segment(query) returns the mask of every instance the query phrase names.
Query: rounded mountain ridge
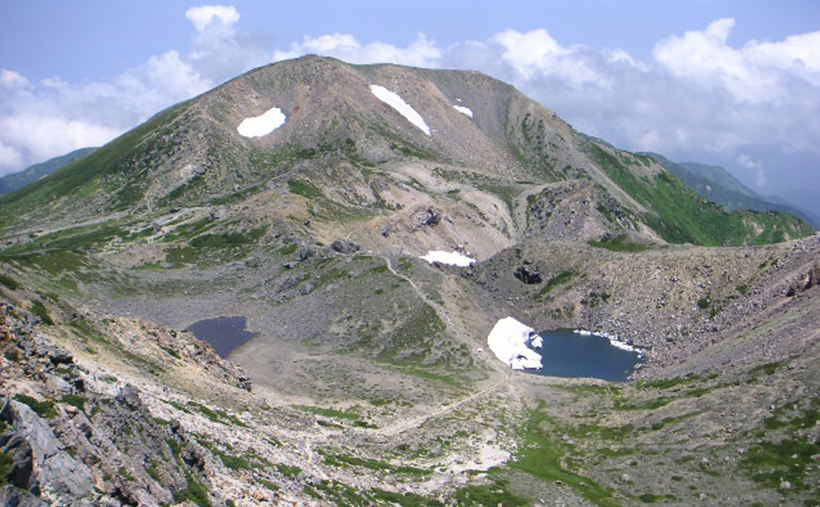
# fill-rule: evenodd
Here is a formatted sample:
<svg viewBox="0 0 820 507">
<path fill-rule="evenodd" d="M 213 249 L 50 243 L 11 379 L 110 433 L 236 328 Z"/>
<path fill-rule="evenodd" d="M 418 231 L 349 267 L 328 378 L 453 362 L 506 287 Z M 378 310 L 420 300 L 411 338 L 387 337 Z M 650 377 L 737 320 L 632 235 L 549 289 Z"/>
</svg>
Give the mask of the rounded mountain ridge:
<svg viewBox="0 0 820 507">
<path fill-rule="evenodd" d="M 197 100 L 202 111 L 232 131 L 245 119 L 259 116 L 274 108 L 279 108 L 287 119 L 284 124 L 267 135 L 246 142 L 263 149 L 296 143 L 307 147 L 347 139 L 354 140 L 365 158 L 382 161 L 390 154 L 384 150 L 396 142 L 390 138 L 402 137 L 424 149 L 441 153 L 451 160 L 485 166 L 511 163 L 506 147 L 506 128 L 512 108 L 517 103 L 521 109 L 540 109 L 543 116 L 554 118 L 553 114 L 522 95 L 512 86 L 478 72 L 422 69 L 389 64 L 355 65 L 327 57 L 308 56 L 260 67 L 228 82 Z M 374 85 L 392 92 L 414 111 L 429 128 L 429 134 L 400 111 L 379 98 L 372 89 Z"/>
<path fill-rule="evenodd" d="M 147 122 L 63 169 L 0 201 L 0 219 L 14 229 L 54 220 L 75 223 L 116 213 L 143 214 L 184 207 L 201 208 L 248 200 L 269 201 L 268 190 L 290 186 L 312 200 L 310 212 L 317 216 L 330 209 L 334 220 L 342 208 L 349 217 L 372 213 L 376 205 L 382 218 L 413 208 L 402 220 L 412 222 L 411 214 L 426 215 L 453 205 L 477 228 L 492 232 L 486 251 L 492 252 L 522 237 L 547 235 L 559 239 L 595 239 L 625 232 L 672 243 L 719 244 L 780 241 L 810 233 L 803 223 L 789 217 L 727 216 L 716 206 L 706 203 L 652 158 L 625 152 L 574 130 L 557 115 L 503 82 L 478 72 L 422 69 L 390 64 L 354 65 L 331 58 L 311 56 L 276 63 L 252 70 L 198 97 L 165 110 Z M 470 234 L 460 232 L 446 237 L 457 245 Z M 408 185 L 419 194 L 411 199 L 403 193 Z M 326 210 L 316 208 L 319 196 Z"/>
</svg>

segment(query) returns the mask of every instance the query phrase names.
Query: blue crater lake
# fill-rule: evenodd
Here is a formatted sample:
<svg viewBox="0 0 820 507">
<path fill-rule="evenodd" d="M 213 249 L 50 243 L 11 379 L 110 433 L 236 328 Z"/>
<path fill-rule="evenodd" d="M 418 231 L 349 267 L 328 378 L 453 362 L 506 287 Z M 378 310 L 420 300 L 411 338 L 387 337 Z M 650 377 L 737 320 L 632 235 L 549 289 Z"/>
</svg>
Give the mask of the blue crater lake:
<svg viewBox="0 0 820 507">
<path fill-rule="evenodd" d="M 607 337 L 596 335 L 575 333 L 571 330 L 565 329 L 542 332 L 538 334 L 543 338 L 543 347 L 533 349 L 542 355 L 542 368 L 526 370 L 528 372 L 548 376 L 575 378 L 594 378 L 617 382 L 625 382 L 643 358 L 635 351 L 625 350 L 612 345 Z"/>
<path fill-rule="evenodd" d="M 204 341 L 210 344 L 221 357 L 225 358 L 236 349 L 247 342 L 254 337 L 254 333 L 247 331 L 246 326 L 246 318 L 242 316 L 234 316 L 230 317 L 220 317 L 198 321 L 187 328 L 190 331 L 200 340 Z"/>
</svg>

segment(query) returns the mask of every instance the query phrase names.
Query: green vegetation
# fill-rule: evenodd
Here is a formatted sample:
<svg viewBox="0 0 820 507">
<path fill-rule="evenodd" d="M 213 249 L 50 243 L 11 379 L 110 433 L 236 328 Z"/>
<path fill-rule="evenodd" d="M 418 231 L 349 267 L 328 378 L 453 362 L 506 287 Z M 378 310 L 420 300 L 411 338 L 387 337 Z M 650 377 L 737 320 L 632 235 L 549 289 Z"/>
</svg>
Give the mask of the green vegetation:
<svg viewBox="0 0 820 507">
<path fill-rule="evenodd" d="M 710 246 L 777 243 L 790 239 L 807 236 L 814 233 L 813 228 L 800 219 L 783 213 L 744 211 L 729 213 L 718 205 L 702 198 L 671 172 L 662 171 L 653 176 L 638 176 L 628 168 L 629 162 L 624 162 L 622 157 L 590 142 L 588 146 L 592 156 L 611 179 L 643 206 L 650 210 L 642 219 L 665 240 L 671 243 L 689 243 Z"/>
<path fill-rule="evenodd" d="M 175 266 L 180 266 L 188 264 L 197 264 L 228 259 L 226 258 L 236 259 L 248 254 L 251 246 L 257 243 L 259 239 L 263 237 L 267 230 L 266 226 L 247 231 L 229 232 L 219 234 L 213 233 L 202 234 L 191 239 L 186 246 L 179 245 L 167 251 L 165 261 Z"/>
<path fill-rule="evenodd" d="M 343 506 L 360 507 L 370 507 L 373 503 L 372 499 L 368 496 L 345 484 L 334 481 L 328 481 L 324 480 L 315 486 L 315 490 L 321 493 L 324 497 L 337 505 Z"/>
<path fill-rule="evenodd" d="M 398 505 L 402 507 L 443 507 L 442 503 L 435 499 L 428 498 L 414 493 L 400 493 L 390 492 L 378 489 L 375 489 L 370 492 L 375 499 L 388 504 Z"/>
<path fill-rule="evenodd" d="M 10 455 L 5 452 L 0 451 L 0 487 L 4 486 L 7 482 L 7 476 L 10 471 L 13 464 L 13 459 Z"/>
<path fill-rule="evenodd" d="M 284 464 L 278 464 L 274 466 L 279 472 L 286 477 L 292 478 L 296 478 L 302 473 L 302 469 L 297 466 L 292 466 Z"/>
<path fill-rule="evenodd" d="M 266 228 L 262 227 L 246 232 L 232 232 L 220 234 L 205 234 L 198 236 L 189 242 L 191 247 L 198 248 L 230 248 L 237 247 L 254 243 L 265 234 Z"/>
<path fill-rule="evenodd" d="M 778 370 L 784 366 L 785 366 L 785 362 L 781 361 L 779 362 L 775 362 L 767 363 L 756 366 L 749 371 L 750 374 L 755 375 L 759 373 L 762 373 L 769 376 L 774 374 Z"/>
<path fill-rule="evenodd" d="M 164 240 L 169 243 L 180 240 L 189 240 L 205 232 L 214 226 L 214 221 L 209 215 L 200 219 L 191 222 L 178 224 L 175 229 L 165 235 Z"/>
<path fill-rule="evenodd" d="M 29 256 L 61 255 L 66 252 L 81 254 L 89 250 L 120 241 L 134 241 L 149 235 L 154 231 L 149 227 L 141 230 L 131 231 L 127 222 L 114 220 L 106 223 L 71 228 L 36 237 L 31 241 L 8 249 L 3 252 L 3 257 L 17 260 Z M 58 259 L 64 265 L 66 260 Z"/>
<path fill-rule="evenodd" d="M 213 422 L 230 425 L 234 425 L 242 427 L 246 427 L 247 425 L 234 416 L 229 414 L 224 409 L 218 409 L 214 410 L 199 403 L 193 401 L 189 401 L 187 406 L 195 409 L 205 416 L 207 418 Z M 172 404 L 178 408 L 179 408 L 178 404 Z M 186 411 L 190 413 L 190 409 Z"/>
<path fill-rule="evenodd" d="M 205 180 L 202 175 L 196 174 L 187 181 L 173 190 L 164 198 L 162 203 L 167 205 L 168 204 L 178 202 L 182 196 L 186 196 L 187 197 L 201 189 L 205 186 Z"/>
<path fill-rule="evenodd" d="M 251 470 L 251 465 L 249 461 L 243 457 L 220 453 L 219 456 L 220 459 L 226 467 L 232 470 Z"/>
<path fill-rule="evenodd" d="M 118 471 L 119 476 L 123 478 L 128 481 L 134 482 L 136 480 L 134 476 L 123 466 L 121 466 Z"/>
<path fill-rule="evenodd" d="M 290 243 L 280 248 L 278 251 L 279 254 L 285 256 L 291 255 L 297 251 L 299 247 L 297 243 Z"/>
<path fill-rule="evenodd" d="M 150 477 L 152 477 L 155 481 L 160 482 L 162 481 L 162 477 L 158 469 L 158 463 L 156 460 L 152 460 L 150 466 L 146 470 Z"/>
<path fill-rule="evenodd" d="M 252 151 L 249 157 L 250 163 L 255 167 L 255 172 L 261 175 L 269 175 L 281 172 L 286 165 L 292 162 L 312 159 L 321 153 L 312 148 L 307 148 L 299 144 L 289 144 L 282 147 L 272 154 L 261 151 Z"/>
<path fill-rule="evenodd" d="M 288 186 L 291 192 L 309 199 L 313 199 L 322 198 L 323 196 L 322 192 L 315 186 L 311 183 L 303 180 L 288 180 Z"/>
<path fill-rule="evenodd" d="M 356 411 L 341 411 L 336 409 L 307 406 L 297 405 L 296 408 L 310 412 L 319 415 L 330 418 L 342 419 L 350 421 L 357 421 L 360 417 Z"/>
<path fill-rule="evenodd" d="M 189 501 L 200 507 L 211 507 L 211 503 L 209 497 L 207 489 L 200 483 L 196 479 L 190 472 L 185 471 L 187 485 L 187 489 L 176 491 L 173 494 L 175 504 L 180 502 Z M 174 437 L 169 437 L 165 440 L 171 450 L 178 467 L 184 471 L 184 463 L 181 456 L 182 452 L 182 446 Z"/>
<path fill-rule="evenodd" d="M 642 502 L 647 503 L 667 502 L 671 501 L 673 502 L 678 499 L 672 495 L 657 495 L 650 493 L 644 493 L 638 497 Z"/>
<path fill-rule="evenodd" d="M 57 412 L 55 408 L 54 402 L 49 400 L 41 401 L 27 395 L 21 394 L 17 394 L 15 397 L 16 400 L 28 406 L 38 415 L 43 418 L 50 419 L 57 416 Z"/>
<path fill-rule="evenodd" d="M 192 502 L 199 507 L 211 507 L 211 503 L 209 497 L 207 489 L 200 483 L 194 479 L 192 475 L 187 475 L 187 489 L 175 492 L 173 496 L 175 503 L 180 503 L 186 501 Z"/>
<path fill-rule="evenodd" d="M 536 300 L 541 300 L 550 292 L 557 287 L 566 283 L 567 283 L 577 276 L 576 270 L 564 270 L 549 279 L 536 296 Z"/>
<path fill-rule="evenodd" d="M 629 235 L 625 234 L 614 236 L 607 236 L 599 240 L 592 240 L 587 243 L 591 246 L 617 252 L 628 252 L 633 253 L 646 251 L 652 249 L 652 246 L 644 243 L 637 243 L 632 241 Z"/>
<path fill-rule="evenodd" d="M 32 305 L 30 310 L 32 314 L 40 318 L 44 324 L 53 326 L 54 322 L 49 313 L 43 302 L 37 299 Z"/>
<path fill-rule="evenodd" d="M 635 385 L 640 389 L 660 389 L 664 390 L 683 385 L 690 384 L 703 380 L 711 380 L 717 377 L 717 374 L 713 374 L 705 377 L 694 374 L 689 374 L 682 377 L 674 377 L 666 379 L 640 380 Z"/>
<path fill-rule="evenodd" d="M 581 299 L 580 303 L 584 306 L 591 308 L 597 307 L 599 303 L 604 303 L 608 302 L 611 297 L 610 293 L 604 292 L 593 292 L 595 291 L 589 293 Z"/>
<path fill-rule="evenodd" d="M 262 478 L 258 480 L 260 481 L 259 482 L 268 489 L 275 492 L 280 490 L 280 487 L 275 483 L 274 482 L 267 479 Z"/>
<path fill-rule="evenodd" d="M 760 432 L 754 435 L 756 442 L 748 451 L 742 460 L 741 467 L 755 482 L 772 489 L 779 489 L 782 481 L 789 481 L 792 486 L 789 493 L 797 493 L 811 490 L 813 484 L 805 479 L 808 472 L 816 467 L 814 456 L 820 455 L 820 443 L 811 430 L 820 419 L 820 399 L 814 397 L 808 400 L 800 400 L 778 408 L 772 416 L 764 420 L 764 427 L 768 432 Z"/>
<path fill-rule="evenodd" d="M 612 493 L 589 479 L 573 472 L 568 468 L 562 465 L 567 454 L 566 444 L 551 437 L 554 433 L 546 425 L 552 421 L 544 412 L 545 402 L 540 401 L 538 407 L 529 413 L 529 419 L 520 429 L 523 444 L 514 459 L 509 465 L 538 477 L 552 482 L 557 481 L 567 484 L 590 501 L 602 507 L 611 507 L 617 505 L 611 498 Z"/>
<path fill-rule="evenodd" d="M 506 507 L 516 507 L 529 506 L 532 502 L 506 490 L 507 482 L 496 479 L 494 483 L 489 485 L 471 486 L 465 487 L 456 491 L 455 498 L 459 506 L 474 507 L 496 507 L 499 505 Z"/>
<path fill-rule="evenodd" d="M 86 401 L 87 401 L 85 397 L 79 395 L 69 394 L 70 395 L 65 395 L 60 399 L 64 403 L 73 406 L 81 410 L 81 411 L 85 411 L 85 405 Z"/>
<path fill-rule="evenodd" d="M 20 288 L 19 283 L 10 277 L 4 274 L 0 274 L 0 285 L 4 286 L 11 290 L 16 290 Z"/>
<path fill-rule="evenodd" d="M 180 360 L 178 359 L 182 359 L 182 356 L 175 350 L 169 347 L 166 347 L 162 345 L 159 345 L 160 348 L 175 359 Z"/>
<path fill-rule="evenodd" d="M 778 442 L 765 441 L 757 445 L 749 451 L 743 461 L 743 467 L 751 476 L 752 480 L 772 489 L 778 489 L 782 480 L 788 480 L 792 485 L 792 491 L 797 492 L 804 491 L 812 486 L 804 482 L 807 469 L 811 469 L 814 463 L 812 456 L 820 454 L 820 444 L 806 436 L 786 438 Z"/>
<path fill-rule="evenodd" d="M 224 452 L 218 448 L 215 444 L 201 437 L 198 442 L 221 460 L 226 467 L 234 471 L 243 470 L 251 470 L 253 467 L 250 461 L 246 458 L 242 456 L 238 456 Z M 230 451 L 232 449 L 230 445 L 225 444 Z"/>
</svg>

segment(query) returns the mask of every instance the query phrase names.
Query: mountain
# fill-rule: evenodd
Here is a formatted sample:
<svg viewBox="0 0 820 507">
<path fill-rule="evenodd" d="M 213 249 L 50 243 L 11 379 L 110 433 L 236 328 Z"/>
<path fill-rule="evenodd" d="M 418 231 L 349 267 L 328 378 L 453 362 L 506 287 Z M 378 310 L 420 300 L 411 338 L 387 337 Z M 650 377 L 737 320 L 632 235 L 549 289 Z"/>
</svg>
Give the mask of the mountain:
<svg viewBox="0 0 820 507">
<path fill-rule="evenodd" d="M 783 197 L 788 203 L 792 203 L 800 208 L 809 212 L 811 217 L 815 217 L 815 220 L 820 219 L 820 205 L 817 197 L 817 190 L 810 188 L 804 188 L 802 189 L 795 189 L 783 191 L 781 193 Z M 776 202 L 780 202 L 778 197 L 770 196 L 770 199 Z"/>
<path fill-rule="evenodd" d="M 76 150 L 64 155 L 53 158 L 41 163 L 33 165 L 17 173 L 6 175 L 0 179 L 0 194 L 8 193 L 21 188 L 45 176 L 54 172 L 64 166 L 92 152 L 95 148 L 88 147 Z"/>
<path fill-rule="evenodd" d="M 820 220 L 809 212 L 775 198 L 769 198 L 762 196 L 743 184 L 722 167 L 691 162 L 675 163 L 656 153 L 647 153 L 647 155 L 655 159 L 665 168 L 679 177 L 685 183 L 703 197 L 723 206 L 730 211 L 741 210 L 776 211 L 790 214 L 799 217 L 810 224 L 816 229 L 820 229 Z"/>
<path fill-rule="evenodd" d="M 628 231 L 669 242 L 711 245 L 763 243 L 799 237 L 813 232 L 806 223 L 778 213 L 727 213 L 699 197 L 653 159 L 621 151 L 578 134 L 557 116 L 509 86 L 479 73 L 413 69 L 389 65 L 355 66 L 331 59 L 309 57 L 260 68 L 193 100 L 174 107 L 77 162 L 19 192 L 0 198 L 0 215 L 9 229 L 60 219 L 67 223 L 99 219 L 111 213 L 142 214 L 255 196 L 257 201 L 274 191 L 269 186 L 286 184 L 308 189 L 324 208 L 355 209 L 367 200 L 382 217 L 407 215 L 384 207 L 401 205 L 398 199 L 383 203 L 382 188 L 391 194 L 416 179 L 419 203 L 454 186 L 468 184 L 473 192 L 449 200 L 447 206 L 464 213 L 482 200 L 502 201 L 486 230 L 509 239 L 549 229 L 566 205 L 551 210 L 557 196 L 570 193 L 591 204 L 579 230 L 589 238 Z M 268 135 L 244 137 L 237 128 L 244 120 L 279 110 L 285 122 Z M 424 128 L 418 127 L 374 93 L 378 88 L 392 94 L 416 115 Z M 506 244 L 493 239 L 494 249 Z"/>
<path fill-rule="evenodd" d="M 358 66 L 327 58 L 307 57 L 258 68 L 192 100 L 162 111 L 143 125 L 42 179 L 0 198 L 0 505 L 181 505 L 530 506 L 550 504 L 610 507 L 648 504 L 813 505 L 820 476 L 817 424 L 820 360 L 820 242 L 803 220 L 777 212 L 730 212 L 703 198 L 650 157 L 624 152 L 578 131 L 507 84 L 478 73 L 378 65 Z M 519 354 L 554 359 L 549 344 L 525 352 L 515 345 L 531 340 L 529 330 L 575 329 L 606 335 L 620 348 L 641 350 L 643 358 L 627 382 L 545 376 L 511 369 Z M 212 330 L 210 338 L 186 330 Z"/>
</svg>

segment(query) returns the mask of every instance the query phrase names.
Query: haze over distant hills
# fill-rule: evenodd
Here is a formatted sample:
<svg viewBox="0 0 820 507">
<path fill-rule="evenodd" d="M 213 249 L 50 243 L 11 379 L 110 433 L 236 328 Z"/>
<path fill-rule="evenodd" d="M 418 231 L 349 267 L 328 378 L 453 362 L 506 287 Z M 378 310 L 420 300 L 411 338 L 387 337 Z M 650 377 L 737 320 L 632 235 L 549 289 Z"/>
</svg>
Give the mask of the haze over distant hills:
<svg viewBox="0 0 820 507">
<path fill-rule="evenodd" d="M 0 194 L 12 192 L 21 188 L 43 177 L 52 173 L 66 165 L 92 152 L 96 148 L 89 147 L 76 150 L 64 155 L 52 158 L 41 163 L 35 164 L 19 172 L 7 175 L 0 179 Z"/>
<path fill-rule="evenodd" d="M 730 211 L 742 209 L 764 211 L 779 211 L 792 214 L 806 220 L 816 229 L 820 229 L 820 217 L 810 211 L 804 209 L 797 203 L 789 203 L 781 198 L 763 196 L 743 184 L 723 167 L 693 162 L 674 163 L 658 153 L 646 153 L 659 162 L 668 170 L 677 175 L 685 183 L 705 198 L 723 206 Z"/>
</svg>

